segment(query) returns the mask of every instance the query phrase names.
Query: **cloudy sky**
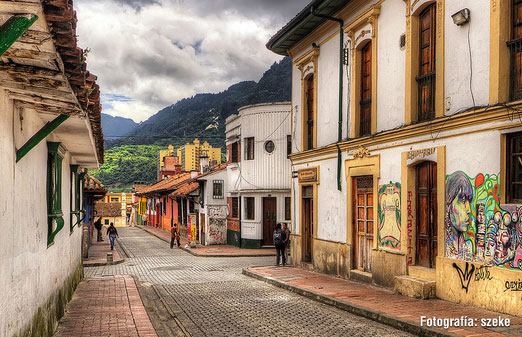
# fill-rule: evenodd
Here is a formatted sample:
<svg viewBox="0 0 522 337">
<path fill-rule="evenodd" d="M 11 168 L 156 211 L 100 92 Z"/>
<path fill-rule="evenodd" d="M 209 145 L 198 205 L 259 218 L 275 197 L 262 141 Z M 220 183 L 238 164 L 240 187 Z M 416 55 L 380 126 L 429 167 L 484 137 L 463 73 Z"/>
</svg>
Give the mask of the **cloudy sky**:
<svg viewBox="0 0 522 337">
<path fill-rule="evenodd" d="M 197 93 L 222 91 L 232 84 L 245 80 L 259 80 L 262 74 L 274 62 L 282 57 L 267 50 L 265 44 L 272 35 L 306 6 L 309 0 L 76 0 L 75 5 L 78 21 L 79 46 L 91 50 L 87 57 L 88 69 L 97 76 L 102 92 L 103 112 L 116 116 L 128 117 L 137 122 L 143 121 L 162 108 L 170 105 L 182 98 L 189 97 Z"/>
</svg>

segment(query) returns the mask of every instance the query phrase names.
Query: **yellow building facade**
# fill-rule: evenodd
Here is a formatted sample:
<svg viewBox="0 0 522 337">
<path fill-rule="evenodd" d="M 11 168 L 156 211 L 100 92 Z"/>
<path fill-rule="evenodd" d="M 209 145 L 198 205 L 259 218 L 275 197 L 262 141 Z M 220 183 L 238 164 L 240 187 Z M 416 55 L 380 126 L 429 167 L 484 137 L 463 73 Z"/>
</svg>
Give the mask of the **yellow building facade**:
<svg viewBox="0 0 522 337">
<path fill-rule="evenodd" d="M 177 149 L 177 155 L 180 161 L 181 166 L 183 171 L 192 171 L 200 169 L 200 156 L 205 154 L 209 157 L 209 162 L 217 165 L 221 163 L 221 148 L 214 148 L 206 141 L 202 143 L 196 138 L 192 144 L 188 143 L 184 145 Z"/>
</svg>

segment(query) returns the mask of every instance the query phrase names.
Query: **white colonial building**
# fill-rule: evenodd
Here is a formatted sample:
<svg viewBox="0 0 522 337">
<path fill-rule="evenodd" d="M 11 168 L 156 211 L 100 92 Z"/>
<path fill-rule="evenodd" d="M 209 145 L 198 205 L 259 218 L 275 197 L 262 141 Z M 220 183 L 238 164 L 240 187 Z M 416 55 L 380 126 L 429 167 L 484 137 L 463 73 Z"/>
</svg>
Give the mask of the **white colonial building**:
<svg viewBox="0 0 522 337">
<path fill-rule="evenodd" d="M 298 171 L 292 178 L 292 255 L 296 263 L 306 263 L 316 270 L 385 285 L 410 296 L 433 297 L 519 314 L 520 294 L 506 286 L 506 281 L 517 280 L 522 276 L 522 160 L 522 126 L 520 116 L 522 104 L 522 28 L 522 5 L 519 1 L 473 0 L 454 1 L 438 0 L 382 0 L 376 1 L 314 0 L 269 40 L 267 47 L 273 52 L 292 57 L 292 171 Z"/>
<path fill-rule="evenodd" d="M 83 51 L 76 46 L 76 18 L 70 2 L 43 3 L 39 1 L 2 1 L 0 8 L 3 24 L 0 69 L 0 185 L 2 189 L 0 201 L 0 336 L 51 336 L 76 286 L 83 276 L 82 257 L 82 231 L 88 237 L 87 226 L 82 226 L 87 200 L 83 196 L 83 185 L 81 181 L 87 169 L 98 167 L 98 163 L 103 161 L 103 139 L 100 122 L 100 92 L 94 76 L 87 71 Z M 17 40 L 10 47 L 4 43 L 13 37 Z"/>
<path fill-rule="evenodd" d="M 287 156 L 291 153 L 290 124 L 290 111 L 292 106 L 287 102 L 250 105 L 240 108 L 237 115 L 230 116 L 226 122 L 226 140 L 228 161 L 227 172 L 227 200 L 229 207 L 227 226 L 228 243 L 245 248 L 259 248 L 273 245 L 272 238 L 276 223 L 290 222 L 291 211 L 290 190 L 290 161 Z"/>
</svg>

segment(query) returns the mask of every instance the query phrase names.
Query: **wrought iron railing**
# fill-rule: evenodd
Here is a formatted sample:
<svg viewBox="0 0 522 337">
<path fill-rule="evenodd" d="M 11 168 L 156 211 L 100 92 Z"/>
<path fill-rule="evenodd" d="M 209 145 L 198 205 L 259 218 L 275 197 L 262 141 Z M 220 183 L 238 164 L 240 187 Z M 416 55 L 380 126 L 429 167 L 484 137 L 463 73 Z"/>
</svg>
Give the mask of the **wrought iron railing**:
<svg viewBox="0 0 522 337">
<path fill-rule="evenodd" d="M 418 85 L 418 120 L 423 121 L 433 119 L 435 116 L 434 95 L 435 93 L 435 71 L 427 74 L 415 77 Z"/>
</svg>

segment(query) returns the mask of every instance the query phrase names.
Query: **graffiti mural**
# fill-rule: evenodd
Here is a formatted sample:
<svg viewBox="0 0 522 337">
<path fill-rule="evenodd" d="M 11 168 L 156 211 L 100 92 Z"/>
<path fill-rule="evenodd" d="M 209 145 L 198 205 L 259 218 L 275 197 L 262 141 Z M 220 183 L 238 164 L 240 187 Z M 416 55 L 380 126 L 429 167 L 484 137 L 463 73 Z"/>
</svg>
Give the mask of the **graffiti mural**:
<svg viewBox="0 0 522 337">
<path fill-rule="evenodd" d="M 446 177 L 445 240 L 446 256 L 468 261 L 482 262 L 487 266 L 498 266 L 508 268 L 522 269 L 522 223 L 520 219 L 522 215 L 522 206 L 512 205 L 501 205 L 499 201 L 499 182 L 498 175 L 479 174 L 474 178 L 470 178 L 460 170 Z"/>
<path fill-rule="evenodd" d="M 401 236 L 400 238 L 401 230 L 401 223 L 400 200 L 401 186 L 399 182 L 394 183 L 390 182 L 391 183 L 379 186 L 379 200 L 378 207 L 379 227 L 378 234 L 379 246 L 385 248 L 397 250 L 400 250 Z"/>
<path fill-rule="evenodd" d="M 226 244 L 227 237 L 227 233 L 226 214 L 227 206 L 210 205 L 207 207 L 208 217 L 208 231 L 207 240 L 208 244 Z"/>
</svg>

